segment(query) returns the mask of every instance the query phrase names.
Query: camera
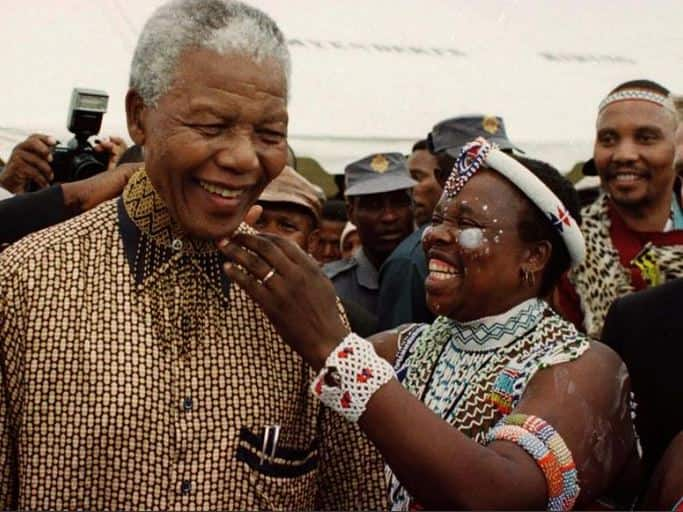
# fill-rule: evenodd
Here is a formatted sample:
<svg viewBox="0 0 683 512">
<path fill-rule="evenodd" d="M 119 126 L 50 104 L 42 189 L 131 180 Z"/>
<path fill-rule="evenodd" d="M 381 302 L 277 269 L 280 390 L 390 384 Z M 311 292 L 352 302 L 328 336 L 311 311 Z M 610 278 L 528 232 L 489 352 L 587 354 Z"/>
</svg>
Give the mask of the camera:
<svg viewBox="0 0 683 512">
<path fill-rule="evenodd" d="M 54 175 L 54 182 L 69 182 L 81 180 L 90 177 L 107 169 L 109 158 L 109 154 L 105 152 L 96 152 L 92 145 L 88 142 L 88 138 L 99 133 L 103 116 L 106 111 L 108 102 L 108 93 L 99 90 L 80 88 L 73 88 L 67 121 L 67 128 L 75 136 L 65 145 L 58 145 L 53 148 L 51 167 Z"/>
</svg>

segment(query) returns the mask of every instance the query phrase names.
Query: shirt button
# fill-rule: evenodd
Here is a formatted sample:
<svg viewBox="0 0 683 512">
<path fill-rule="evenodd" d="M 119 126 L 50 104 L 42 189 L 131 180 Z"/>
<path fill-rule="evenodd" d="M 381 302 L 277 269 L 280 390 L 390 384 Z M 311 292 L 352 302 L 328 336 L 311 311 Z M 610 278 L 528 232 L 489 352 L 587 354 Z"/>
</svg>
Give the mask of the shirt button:
<svg viewBox="0 0 683 512">
<path fill-rule="evenodd" d="M 180 251 L 182 250 L 183 246 L 183 244 L 182 240 L 178 239 L 174 239 L 171 244 L 172 249 L 179 252 Z"/>
<path fill-rule="evenodd" d="M 193 405 L 193 401 L 191 397 L 187 397 L 183 400 L 182 405 L 184 412 L 188 412 L 192 409 Z"/>
<path fill-rule="evenodd" d="M 183 480 L 181 484 L 180 490 L 183 495 L 187 495 L 191 492 L 191 488 L 192 486 L 190 481 L 188 480 Z"/>
</svg>

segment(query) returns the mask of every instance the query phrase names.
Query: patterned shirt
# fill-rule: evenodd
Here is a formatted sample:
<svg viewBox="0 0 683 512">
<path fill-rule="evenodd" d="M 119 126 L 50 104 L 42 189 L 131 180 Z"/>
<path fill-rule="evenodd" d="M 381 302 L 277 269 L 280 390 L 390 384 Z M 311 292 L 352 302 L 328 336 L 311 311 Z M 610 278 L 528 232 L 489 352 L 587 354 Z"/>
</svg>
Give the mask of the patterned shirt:
<svg viewBox="0 0 683 512">
<path fill-rule="evenodd" d="M 4 396 L 0 409 L 2 427 L 0 505 L 4 509 L 172 509 L 176 510 L 297 509 L 375 509 L 387 507 L 380 457 L 355 426 L 321 406 L 307 390 L 313 372 L 294 351 L 284 344 L 258 306 L 221 272 L 221 260 L 211 243 L 187 238 L 172 219 L 143 171 L 133 176 L 122 197 L 69 221 L 25 238 L 0 255 L 0 358 Z"/>
</svg>

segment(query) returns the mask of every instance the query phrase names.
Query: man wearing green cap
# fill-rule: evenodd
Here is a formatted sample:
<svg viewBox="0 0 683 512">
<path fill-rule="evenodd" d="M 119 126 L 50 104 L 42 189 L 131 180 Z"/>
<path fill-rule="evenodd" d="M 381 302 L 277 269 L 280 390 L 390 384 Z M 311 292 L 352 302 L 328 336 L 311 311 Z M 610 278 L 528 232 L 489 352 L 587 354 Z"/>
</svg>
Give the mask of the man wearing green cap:
<svg viewBox="0 0 683 512">
<path fill-rule="evenodd" d="M 324 272 L 333 282 L 338 295 L 342 298 L 357 303 L 374 315 L 377 311 L 379 288 L 379 269 L 398 244 L 414 231 L 414 222 L 411 189 L 417 183 L 410 177 L 405 157 L 397 152 L 396 153 L 373 154 L 348 165 L 345 170 L 346 189 L 345 193 L 349 220 L 357 226 L 362 245 L 361 249 L 349 260 L 341 260 L 327 264 L 323 268 Z"/>
</svg>

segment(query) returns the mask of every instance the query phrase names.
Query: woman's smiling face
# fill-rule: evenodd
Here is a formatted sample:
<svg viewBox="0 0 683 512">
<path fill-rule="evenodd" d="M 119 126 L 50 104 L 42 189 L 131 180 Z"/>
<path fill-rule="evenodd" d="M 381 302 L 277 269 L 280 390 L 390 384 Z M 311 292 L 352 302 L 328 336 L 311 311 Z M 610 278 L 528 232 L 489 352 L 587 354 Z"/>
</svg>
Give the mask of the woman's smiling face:
<svg viewBox="0 0 683 512">
<path fill-rule="evenodd" d="M 523 216 L 530 203 L 516 187 L 498 173 L 483 168 L 473 176 L 459 193 L 453 198 L 442 197 L 435 209 L 432 225 L 427 228 L 423 237 L 423 244 L 428 261 L 429 273 L 425 283 L 428 307 L 436 314 L 447 316 L 460 321 L 467 321 L 504 312 L 525 299 L 524 294 L 529 292 L 521 286 L 520 273 L 524 259 L 528 256 L 527 244 L 519 238 L 518 227 Z"/>
</svg>

